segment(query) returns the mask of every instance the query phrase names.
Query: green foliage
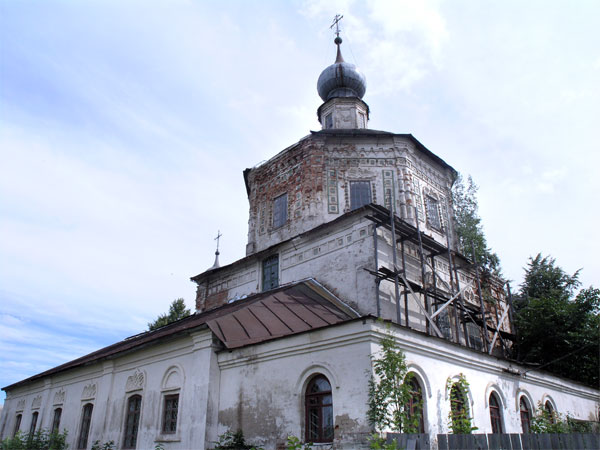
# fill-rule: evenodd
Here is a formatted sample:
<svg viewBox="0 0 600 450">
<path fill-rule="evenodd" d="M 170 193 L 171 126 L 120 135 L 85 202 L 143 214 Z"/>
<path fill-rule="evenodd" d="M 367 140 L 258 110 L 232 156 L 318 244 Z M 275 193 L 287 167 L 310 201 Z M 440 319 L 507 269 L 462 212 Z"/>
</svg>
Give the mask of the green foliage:
<svg viewBox="0 0 600 450">
<path fill-rule="evenodd" d="M 465 255 L 471 256 L 473 248 L 476 260 L 481 265 L 485 272 L 496 275 L 500 275 L 500 261 L 498 256 L 488 247 L 482 224 L 478 212 L 478 208 L 477 193 L 478 187 L 469 175 L 466 185 L 460 173 L 454 183 L 452 189 L 452 199 L 455 224 L 455 229 L 458 239 L 459 251 Z"/>
<path fill-rule="evenodd" d="M 539 401 L 536 412 L 531 421 L 530 429 L 531 433 L 587 433 L 591 432 L 591 427 L 589 423 L 585 422 L 577 421 L 569 417 L 565 417 L 556 411 L 550 411 L 545 408 L 543 404 Z"/>
<path fill-rule="evenodd" d="M 595 387 L 600 383 L 598 369 L 600 362 L 599 352 L 600 346 L 600 290 L 592 287 L 576 292 L 580 285 L 578 278 L 579 270 L 571 276 L 557 265 L 555 259 L 539 254 L 534 258 L 530 258 L 519 294 L 515 300 L 515 325 L 517 337 L 517 356 L 520 361 L 542 365 L 546 370 Z"/>
<path fill-rule="evenodd" d="M 387 444 L 385 440 L 378 433 L 373 433 L 369 438 L 369 448 L 375 450 L 398 450 L 395 442 Z"/>
<path fill-rule="evenodd" d="M 300 439 L 295 436 L 291 435 L 287 437 L 286 442 L 286 450 L 312 450 L 313 448 L 312 444 L 308 443 L 302 443 Z"/>
<path fill-rule="evenodd" d="M 375 376 L 369 380 L 369 396 L 367 416 L 370 423 L 380 430 L 388 428 L 394 431 L 402 431 L 408 433 L 418 433 L 422 409 L 422 405 L 416 405 L 415 413 L 411 414 L 408 406 L 411 396 L 410 379 L 407 375 L 407 367 L 404 355 L 392 336 L 388 334 L 380 340 L 382 351 L 381 357 L 373 359 L 373 368 Z"/>
<path fill-rule="evenodd" d="M 448 417 L 451 430 L 453 434 L 470 434 L 479 428 L 473 426 L 469 411 L 467 394 L 469 385 L 465 376 L 461 373 L 458 380 L 453 382 L 449 377 L 446 384 L 446 389 L 450 394 L 450 401 L 451 407 Z"/>
<path fill-rule="evenodd" d="M 258 447 L 253 446 L 247 443 L 242 430 L 238 430 L 234 432 L 228 431 L 220 435 L 217 442 L 213 442 L 216 444 L 213 450 L 263 450 Z"/>
<path fill-rule="evenodd" d="M 171 303 L 168 314 L 161 314 L 154 322 L 148 323 L 148 330 L 152 331 L 167 325 L 171 323 L 189 316 L 192 312 L 188 309 L 187 309 L 183 298 L 178 298 Z"/>
<path fill-rule="evenodd" d="M 63 450 L 68 448 L 68 444 L 66 443 L 67 431 L 65 430 L 61 433 L 51 431 L 47 429 L 40 429 L 32 435 L 25 433 L 19 432 L 12 438 L 8 438 L 0 442 L 0 450 Z"/>
<path fill-rule="evenodd" d="M 100 440 L 95 440 L 92 445 L 91 450 L 113 450 L 117 447 L 116 446 L 113 440 L 107 442 L 101 443 Z"/>
</svg>

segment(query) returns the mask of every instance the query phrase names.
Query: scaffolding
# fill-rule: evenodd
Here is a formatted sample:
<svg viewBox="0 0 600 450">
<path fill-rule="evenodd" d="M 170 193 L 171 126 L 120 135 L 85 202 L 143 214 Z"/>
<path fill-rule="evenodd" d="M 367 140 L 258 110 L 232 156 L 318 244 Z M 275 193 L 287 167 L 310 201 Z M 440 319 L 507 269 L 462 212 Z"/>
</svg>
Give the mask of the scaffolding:
<svg viewBox="0 0 600 450">
<path fill-rule="evenodd" d="M 413 299 L 425 320 L 425 333 L 487 352 L 510 357 L 514 336 L 512 332 L 512 299 L 509 284 L 496 277 L 502 292 L 495 301 L 490 295 L 485 296 L 482 287 L 482 269 L 473 254 L 471 259 L 451 249 L 449 235 L 446 231 L 447 243 L 443 245 L 421 231 L 417 209 L 415 208 L 416 227 L 400 218 L 387 209 L 379 205 L 371 204 L 366 217 L 374 223 L 373 232 L 375 260 L 375 270 L 365 269 L 375 277 L 376 291 L 377 317 L 382 317 L 381 307 L 380 288 L 382 281 L 393 282 L 396 308 L 396 323 L 412 328 L 409 298 Z M 392 256 L 392 269 L 379 263 L 378 232 L 381 228 L 387 230 L 391 238 Z M 416 248 L 416 258 L 420 271 L 420 277 L 410 277 L 407 269 L 408 249 L 409 244 Z M 508 314 L 510 332 L 501 328 Z M 441 275 L 440 268 L 446 266 L 447 282 Z M 473 326 L 478 330 L 480 342 L 473 332 Z M 464 298 L 467 292 L 474 294 L 470 299 Z M 460 273 L 467 282 L 461 282 Z M 504 302 L 502 311 L 497 307 Z M 468 282 L 468 275 L 474 282 Z M 440 329 L 442 321 L 445 326 Z"/>
</svg>

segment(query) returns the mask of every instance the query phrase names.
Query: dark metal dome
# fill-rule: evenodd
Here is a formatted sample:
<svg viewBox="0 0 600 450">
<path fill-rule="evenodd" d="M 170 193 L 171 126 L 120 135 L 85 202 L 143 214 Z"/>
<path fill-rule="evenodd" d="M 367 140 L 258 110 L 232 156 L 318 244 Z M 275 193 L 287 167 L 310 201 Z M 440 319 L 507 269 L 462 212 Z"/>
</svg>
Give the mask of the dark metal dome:
<svg viewBox="0 0 600 450">
<path fill-rule="evenodd" d="M 364 96 L 366 89 L 366 78 L 358 69 L 354 64 L 348 63 L 343 60 L 340 49 L 341 38 L 337 37 L 335 42 L 338 47 L 336 62 L 323 70 L 319 77 L 317 84 L 317 88 L 319 95 L 324 102 L 332 98 L 343 97 L 356 97 L 360 99 Z"/>
</svg>

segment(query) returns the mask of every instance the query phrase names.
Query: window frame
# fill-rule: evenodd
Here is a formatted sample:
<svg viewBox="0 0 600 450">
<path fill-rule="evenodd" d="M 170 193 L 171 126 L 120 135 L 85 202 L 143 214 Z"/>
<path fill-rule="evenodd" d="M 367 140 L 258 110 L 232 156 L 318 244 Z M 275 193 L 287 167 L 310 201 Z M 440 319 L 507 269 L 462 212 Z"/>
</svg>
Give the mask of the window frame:
<svg viewBox="0 0 600 450">
<path fill-rule="evenodd" d="M 312 443 L 332 443 L 334 439 L 333 408 L 333 395 L 330 382 L 326 376 L 322 374 L 316 374 L 311 378 L 306 387 L 304 394 L 305 424 L 305 441 Z M 317 438 L 311 437 L 313 429 L 311 426 L 310 416 L 312 411 L 316 411 L 318 424 L 317 425 Z M 329 390 L 324 390 L 316 392 L 310 392 L 312 387 L 316 385 L 318 380 L 324 380 L 329 387 Z M 328 417 L 331 427 L 330 433 L 326 434 L 325 425 Z M 330 400 L 328 403 L 324 403 L 328 396 Z M 317 402 L 311 405 L 313 399 Z"/>
<path fill-rule="evenodd" d="M 261 264 L 262 274 L 262 292 L 277 288 L 280 284 L 279 281 L 279 254 L 275 253 L 262 260 Z"/>
<path fill-rule="evenodd" d="M 349 190 L 350 206 L 350 210 L 353 211 L 360 208 L 365 205 L 372 203 L 373 199 L 371 182 L 370 180 L 353 180 L 349 182 Z M 367 187 L 366 192 L 369 195 L 365 195 L 365 191 L 360 188 Z M 367 199 L 368 196 L 368 201 L 364 201 Z"/>
<path fill-rule="evenodd" d="M 55 433 L 59 432 L 61 416 L 62 416 L 62 407 L 56 407 L 53 412 L 53 418 L 51 432 Z"/>
<path fill-rule="evenodd" d="M 495 392 L 491 392 L 488 401 L 492 434 L 503 434 L 502 411 L 502 404 L 498 396 Z"/>
<path fill-rule="evenodd" d="M 273 215 L 272 228 L 277 229 L 282 227 L 287 224 L 288 218 L 288 197 L 287 192 L 278 196 L 273 199 Z"/>
<path fill-rule="evenodd" d="M 137 445 L 138 434 L 142 408 L 142 396 L 139 394 L 134 394 L 127 399 L 125 415 L 123 442 L 122 449 L 135 449 Z M 133 401 L 137 401 L 137 407 L 132 411 L 131 407 Z"/>
<path fill-rule="evenodd" d="M 32 414 L 32 418 L 31 420 L 29 432 L 31 438 L 35 432 L 36 429 L 39 416 L 39 412 L 38 411 L 34 411 Z"/>
<path fill-rule="evenodd" d="M 443 232 L 443 225 L 442 218 L 440 212 L 440 201 L 431 195 L 425 193 L 425 208 L 427 223 L 431 228 L 440 232 Z"/>
<path fill-rule="evenodd" d="M 161 419 L 161 434 L 171 436 L 176 434 L 178 430 L 179 411 L 180 397 L 179 392 L 172 392 L 163 394 L 163 405 Z M 168 402 L 176 399 L 177 405 L 175 408 L 169 407 Z M 168 418 L 168 413 L 175 410 L 175 417 Z M 167 428 L 168 424 L 174 424 L 174 428 L 171 430 Z"/>
<path fill-rule="evenodd" d="M 79 450 L 88 448 L 87 447 L 89 437 L 89 433 L 91 428 L 91 420 L 93 412 L 93 403 L 88 402 L 83 405 L 81 414 L 80 427 L 78 436 L 77 441 L 77 449 Z"/>
<path fill-rule="evenodd" d="M 420 410 L 419 429 L 419 433 L 425 434 L 425 428 L 424 419 L 425 411 L 424 404 L 423 389 L 416 375 L 415 376 L 413 371 L 407 375 L 408 379 L 407 381 L 410 387 L 409 392 L 410 395 L 408 405 L 408 415 L 412 418 L 415 413 L 417 408 L 421 409 Z"/>
<path fill-rule="evenodd" d="M 526 434 L 531 433 L 531 417 L 532 419 L 531 409 L 528 402 L 526 398 L 522 395 L 519 400 L 519 409 L 521 424 L 522 432 Z"/>
<path fill-rule="evenodd" d="M 20 428 L 22 420 L 22 413 L 20 413 L 16 415 L 16 417 L 15 424 L 13 428 L 13 437 L 17 436 L 16 435 L 20 430 Z"/>
</svg>

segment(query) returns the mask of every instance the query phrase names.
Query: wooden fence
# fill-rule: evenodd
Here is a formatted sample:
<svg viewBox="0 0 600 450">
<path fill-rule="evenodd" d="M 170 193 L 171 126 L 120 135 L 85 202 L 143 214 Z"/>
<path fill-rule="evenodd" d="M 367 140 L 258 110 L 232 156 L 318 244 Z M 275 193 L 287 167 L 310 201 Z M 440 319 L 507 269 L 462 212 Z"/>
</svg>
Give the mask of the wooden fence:
<svg viewBox="0 0 600 450">
<path fill-rule="evenodd" d="M 589 450 L 600 450 L 600 434 L 582 433 L 570 433 L 568 434 L 445 434 L 437 434 L 437 450 Z M 388 444 L 395 441 L 398 449 L 415 450 L 433 450 L 428 434 L 410 434 L 388 433 L 387 438 Z"/>
</svg>

